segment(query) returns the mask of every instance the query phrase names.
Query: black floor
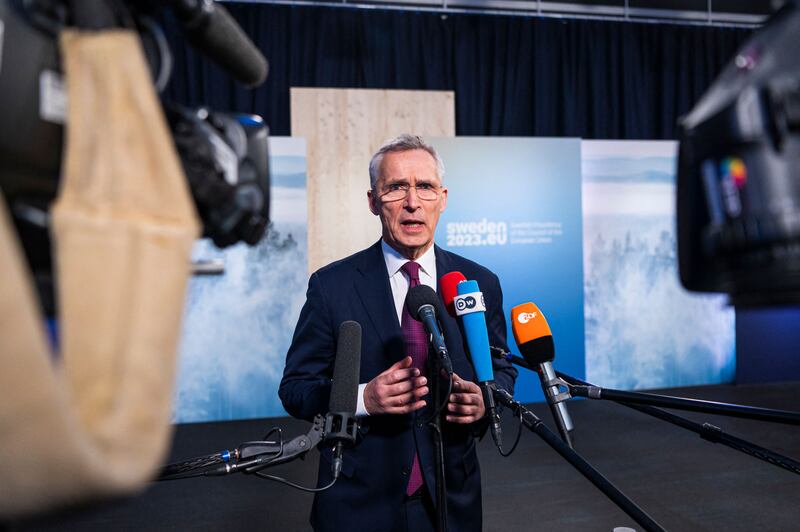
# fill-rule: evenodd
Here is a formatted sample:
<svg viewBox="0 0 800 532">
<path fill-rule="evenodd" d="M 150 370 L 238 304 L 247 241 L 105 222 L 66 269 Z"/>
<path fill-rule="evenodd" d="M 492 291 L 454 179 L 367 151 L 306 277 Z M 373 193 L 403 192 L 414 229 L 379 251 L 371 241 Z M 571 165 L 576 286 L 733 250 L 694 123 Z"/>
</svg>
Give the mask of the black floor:
<svg viewBox="0 0 800 532">
<path fill-rule="evenodd" d="M 589 462 L 666 529 L 673 531 L 737 531 L 800 530 L 800 476 L 718 444 L 708 443 L 695 434 L 612 403 L 583 400 L 568 403 L 575 426 L 575 447 Z M 12 524 L 9 530 L 85 530 L 89 531 L 124 530 L 309 530 L 307 518 L 313 496 L 272 482 L 244 476 L 205 478 L 154 483 L 139 497 Z M 516 451 L 510 458 L 501 458 L 488 437 L 479 445 L 483 478 L 484 531 L 610 531 L 619 526 L 643 530 L 539 438 L 526 430 Z M 288 438 L 307 432 L 308 424 L 283 418 L 273 420 L 187 425 L 177 427 L 171 459 L 182 459 L 238 445 L 241 441 L 260 439 L 273 423 L 281 427 Z M 800 411 L 800 382 L 763 385 L 694 387 L 668 391 L 673 395 Z M 692 413 L 681 414 L 696 421 L 711 422 L 731 434 L 800 460 L 800 427 Z M 314 484 L 317 461 L 314 451 L 307 459 L 267 470 L 305 485 Z M 511 419 L 505 419 L 505 441 L 510 444 L 516 431 Z M 533 411 L 551 425 L 548 409 L 541 404 L 532 406 Z"/>
</svg>

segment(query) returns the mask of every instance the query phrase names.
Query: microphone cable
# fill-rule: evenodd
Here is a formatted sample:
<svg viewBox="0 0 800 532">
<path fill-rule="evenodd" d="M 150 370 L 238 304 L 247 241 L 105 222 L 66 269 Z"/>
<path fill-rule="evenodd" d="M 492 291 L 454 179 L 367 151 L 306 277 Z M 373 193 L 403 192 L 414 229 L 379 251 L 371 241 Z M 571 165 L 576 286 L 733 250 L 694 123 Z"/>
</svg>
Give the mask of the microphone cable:
<svg viewBox="0 0 800 532">
<path fill-rule="evenodd" d="M 234 458 L 236 451 L 223 450 L 219 452 L 208 455 L 201 456 L 170 464 L 164 466 L 159 474 L 159 479 L 168 480 L 176 478 L 188 478 L 178 476 L 194 471 L 227 462 Z"/>
<path fill-rule="evenodd" d="M 523 426 L 522 411 L 520 410 L 516 418 L 514 418 L 518 420 L 518 428 L 516 436 L 513 444 L 510 450 L 506 452 L 503 451 L 502 447 L 495 442 L 497 448 L 499 453 L 503 457 L 508 457 L 515 451 L 520 440 Z"/>
<path fill-rule="evenodd" d="M 432 425 L 435 419 L 440 415 L 442 411 L 449 401 L 449 396 L 452 392 L 452 379 L 448 379 L 447 391 L 440 400 L 440 398 L 436 397 L 437 405 L 434 412 L 423 422 L 428 425 Z"/>
<path fill-rule="evenodd" d="M 243 445 L 233 451 L 225 450 L 219 452 L 169 464 L 163 467 L 156 480 L 176 480 L 204 476 L 209 472 L 211 467 L 229 462 L 233 460 L 235 464 L 241 457 Z M 272 453 L 258 453 L 258 457 L 272 454 L 274 458 L 282 456 L 284 444 L 281 427 L 272 427 L 265 435 L 261 442 L 247 442 L 250 446 L 261 443 L 266 445 L 278 443 L 278 450 Z M 274 442 L 267 440 L 274 432 L 278 432 L 278 440 Z"/>
<path fill-rule="evenodd" d="M 332 481 L 325 486 L 317 488 L 311 488 L 299 485 L 280 477 L 279 477 L 257 471 L 253 474 L 261 478 L 281 483 L 302 491 L 314 493 L 326 490 L 332 487 L 339 478 L 333 478 Z"/>
<path fill-rule="evenodd" d="M 332 487 L 338 478 L 337 476 L 327 485 L 317 488 L 305 487 L 278 476 L 265 474 L 261 470 L 271 466 L 280 464 L 304 455 L 307 451 L 316 446 L 315 440 L 321 437 L 321 431 L 324 419 L 318 416 L 308 434 L 291 440 L 287 451 L 280 427 L 272 427 L 264 437 L 265 441 L 247 442 L 241 445 L 234 451 L 225 451 L 166 465 L 156 481 L 185 479 L 206 476 L 219 476 L 240 472 L 281 483 L 305 492 L 320 492 Z M 269 452 L 261 452 L 248 456 L 242 456 L 244 448 L 261 446 L 268 447 L 279 446 L 276 450 Z M 273 433 L 277 433 L 277 441 L 266 441 Z M 222 468 L 222 464 L 232 460 L 233 463 Z M 303 450 L 296 450 L 298 440 Z M 257 463 L 247 463 L 253 459 Z"/>
</svg>

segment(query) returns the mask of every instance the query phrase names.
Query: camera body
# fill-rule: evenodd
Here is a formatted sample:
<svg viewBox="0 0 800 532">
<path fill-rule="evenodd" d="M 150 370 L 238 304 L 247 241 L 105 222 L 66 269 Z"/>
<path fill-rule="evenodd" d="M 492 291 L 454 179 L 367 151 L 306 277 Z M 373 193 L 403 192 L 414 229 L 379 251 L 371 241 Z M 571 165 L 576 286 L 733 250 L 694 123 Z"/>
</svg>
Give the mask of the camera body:
<svg viewBox="0 0 800 532">
<path fill-rule="evenodd" d="M 732 305 L 741 307 L 800 303 L 800 65 L 794 56 L 800 45 L 800 11 L 793 2 L 786 5 L 768 24 L 746 43 L 695 107 L 682 121 L 677 180 L 677 224 L 679 269 L 682 283 L 688 290 L 729 293 Z"/>
<path fill-rule="evenodd" d="M 36 277 L 46 277 L 51 270 L 48 218 L 49 207 L 57 194 L 60 175 L 68 94 L 65 87 L 58 50 L 58 35 L 62 29 L 75 23 L 74 3 L 57 0 L 0 0 L 0 48 L 3 52 L 0 67 L 0 113 L 4 124 L 0 129 L 0 187 L 12 214 L 30 265 Z M 268 128 L 259 116 L 217 112 L 203 108 L 190 110 L 164 101 L 164 108 L 203 228 L 203 233 L 222 248 L 242 241 L 252 245 L 261 239 L 268 226 L 269 208 Z M 138 31 L 157 90 L 164 90 L 171 67 L 171 55 L 160 27 L 152 17 L 156 8 L 148 1 L 127 3 L 110 2 L 113 24 Z M 210 5 L 201 4 L 207 12 Z"/>
</svg>

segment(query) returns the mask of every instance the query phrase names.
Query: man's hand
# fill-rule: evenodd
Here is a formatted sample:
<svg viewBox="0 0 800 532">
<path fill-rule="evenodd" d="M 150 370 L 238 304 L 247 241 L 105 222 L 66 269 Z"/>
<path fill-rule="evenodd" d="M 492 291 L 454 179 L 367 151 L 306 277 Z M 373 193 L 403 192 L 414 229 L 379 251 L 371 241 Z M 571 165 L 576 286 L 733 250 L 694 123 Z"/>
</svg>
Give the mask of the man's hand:
<svg viewBox="0 0 800 532">
<path fill-rule="evenodd" d="M 485 413 L 485 408 L 481 390 L 479 386 L 473 382 L 464 380 L 454 373 L 452 390 L 447 407 L 448 412 L 446 416 L 447 421 L 459 424 L 469 424 L 481 419 Z"/>
<path fill-rule="evenodd" d="M 406 414 L 423 408 L 426 402 L 420 398 L 428 394 L 427 379 L 421 375 L 419 369 L 411 367 L 413 358 L 407 356 L 371 380 L 364 389 L 364 405 L 369 415 L 384 414 Z"/>
</svg>

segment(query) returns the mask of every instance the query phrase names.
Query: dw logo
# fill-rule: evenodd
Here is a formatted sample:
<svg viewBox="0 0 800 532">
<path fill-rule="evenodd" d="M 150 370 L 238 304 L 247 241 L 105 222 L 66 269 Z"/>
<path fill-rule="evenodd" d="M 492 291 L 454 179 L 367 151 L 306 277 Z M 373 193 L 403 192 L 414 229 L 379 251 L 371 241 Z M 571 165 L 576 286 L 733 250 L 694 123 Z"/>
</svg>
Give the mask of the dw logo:
<svg viewBox="0 0 800 532">
<path fill-rule="evenodd" d="M 471 296 L 467 296 L 465 297 L 461 297 L 456 300 L 456 309 L 461 312 L 462 311 L 469 310 L 475 308 L 477 303 L 475 298 Z"/>
</svg>

